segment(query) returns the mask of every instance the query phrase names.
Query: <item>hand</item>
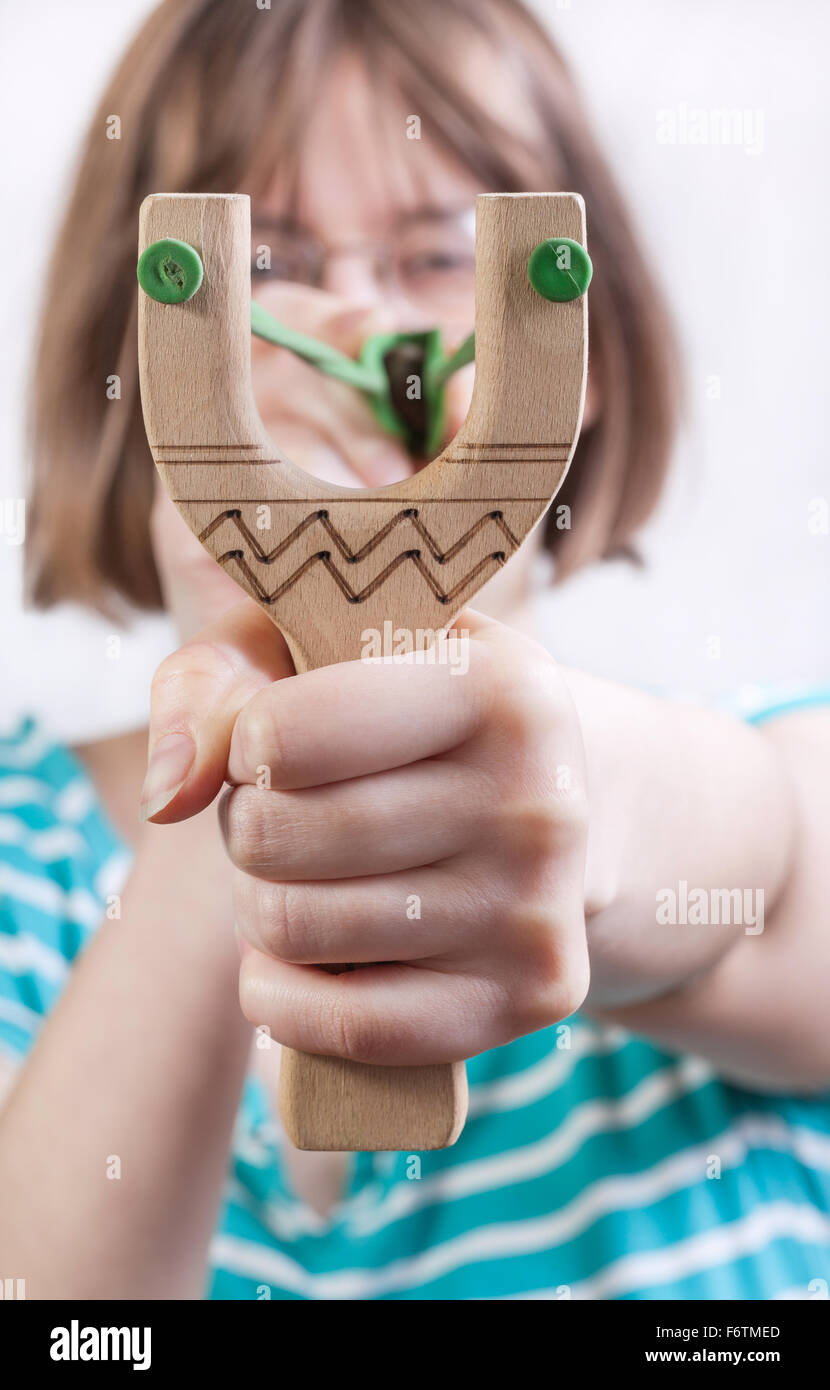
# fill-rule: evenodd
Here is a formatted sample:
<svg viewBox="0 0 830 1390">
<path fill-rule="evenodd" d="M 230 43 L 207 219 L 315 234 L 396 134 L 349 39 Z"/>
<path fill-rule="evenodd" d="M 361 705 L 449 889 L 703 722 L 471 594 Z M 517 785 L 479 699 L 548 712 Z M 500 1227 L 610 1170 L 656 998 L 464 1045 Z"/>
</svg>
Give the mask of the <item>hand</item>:
<svg viewBox="0 0 830 1390">
<path fill-rule="evenodd" d="M 531 641 L 468 610 L 458 624 L 470 632 L 465 675 L 444 664 L 350 662 L 292 677 L 286 655 L 275 659 L 275 633 L 266 615 L 248 602 L 162 663 L 153 686 L 151 744 L 175 733 L 193 739 L 193 766 L 153 818 L 165 822 L 186 818 L 209 804 L 226 775 L 232 784 L 221 805 L 224 835 L 235 870 L 236 916 L 243 952 L 239 991 L 245 1015 L 291 1048 L 365 1062 L 404 1065 L 460 1060 L 552 1023 L 578 1008 L 587 991 L 588 964 L 583 905 L 587 825 L 583 755 L 579 726 L 564 682 L 551 658 Z M 336 975 L 314 967 L 345 961 L 358 968 Z"/>
</svg>

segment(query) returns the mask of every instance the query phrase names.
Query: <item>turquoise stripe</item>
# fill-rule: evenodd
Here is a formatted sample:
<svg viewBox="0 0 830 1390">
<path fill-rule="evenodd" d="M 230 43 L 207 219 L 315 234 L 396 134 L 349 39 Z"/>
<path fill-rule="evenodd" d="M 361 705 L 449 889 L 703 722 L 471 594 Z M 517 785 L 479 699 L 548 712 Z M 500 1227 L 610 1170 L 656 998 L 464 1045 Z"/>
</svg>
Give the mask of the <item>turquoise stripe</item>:
<svg viewBox="0 0 830 1390">
<path fill-rule="evenodd" d="M 467 1064 L 474 1111 L 455 1148 L 421 1156 L 421 1181 L 407 1181 L 408 1155 L 358 1155 L 353 1162 L 347 1198 L 326 1228 L 309 1231 L 279 1163 L 269 1099 L 257 1077 L 246 1083 L 234 1145 L 233 1188 L 226 1196 L 216 1233 L 244 1242 L 243 1254 L 264 1267 L 275 1254 L 296 1264 L 300 1279 L 326 1294 L 327 1280 L 351 1271 L 361 1280 L 400 1265 L 416 1278 L 411 1287 L 379 1288 L 380 1301 L 522 1297 L 540 1290 L 604 1288 L 603 1279 L 620 1278 L 604 1296 L 618 1298 L 761 1298 L 829 1276 L 830 1239 L 797 1239 L 772 1229 L 758 1254 L 718 1257 L 712 1270 L 681 1272 L 654 1259 L 692 1260 L 698 1240 L 717 1243 L 732 1224 L 768 1220 L 783 1202 L 800 1211 L 830 1212 L 830 1173 L 775 1147 L 785 1122 L 798 1127 L 817 1150 L 830 1136 L 830 1098 L 755 1096 L 716 1080 L 702 1064 L 677 1059 L 640 1039 L 625 1039 L 578 1014 L 567 1022 L 573 1048 L 559 1051 L 562 1024 L 479 1056 Z M 0 740 L 0 774 L 34 779 L 47 793 L 42 801 L 0 811 L 36 831 L 61 827 L 60 795 L 67 787 L 90 788 L 84 769 L 67 749 L 36 747 L 37 730 L 30 723 L 12 740 Z M 100 900 L 95 885 L 100 869 L 124 849 L 97 801 L 71 827 L 83 837 L 85 850 L 45 865 L 16 845 L 0 845 L 0 860 L 16 873 Z M 92 934 L 67 916 L 9 897 L 3 902 L 0 920 L 5 936 L 28 933 L 70 964 Z M 61 989 L 33 965 L 19 975 L 0 971 L 0 999 L 27 1006 L 33 1012 L 32 1029 L 0 1018 L 0 1042 L 21 1056 Z M 257 1300 L 257 1287 L 269 1281 L 214 1268 L 207 1278 L 207 1297 Z M 830 701 L 830 690 L 772 698 L 752 715 L 754 721 Z M 446 1199 L 429 1185 L 483 1174 L 486 1186 Z M 722 1177 L 706 1180 L 706 1160 L 722 1147 Z M 734 1152 L 734 1128 L 751 1125 L 749 1150 Z M 308 1295 L 274 1285 L 271 1296 L 286 1302 Z M 499 1233 L 498 1245 L 478 1258 L 468 1252 Z M 518 1168 L 531 1157 L 537 1166 L 525 1177 Z M 461 1259 L 460 1267 L 445 1269 L 444 1258 Z M 523 1249 L 524 1234 L 539 1248 Z M 15 756 L 23 746 L 37 756 Z"/>
<path fill-rule="evenodd" d="M 759 724 L 776 717 L 809 709 L 826 707 L 830 702 L 830 686 L 823 684 L 811 684 L 807 682 L 790 682 L 761 689 L 746 687 L 718 701 L 718 707 L 751 724 Z"/>
<path fill-rule="evenodd" d="M 775 701 L 751 713 L 746 716 L 747 722 L 758 725 L 777 717 L 807 710 L 826 707 L 830 702 L 830 686 L 822 689 L 808 692 Z"/>
<path fill-rule="evenodd" d="M 0 1038 L 7 1050 L 19 1058 L 23 1058 L 28 1052 L 32 1045 L 36 1034 L 29 1031 L 21 1025 L 14 1024 L 9 1020 L 0 1016 Z"/>
<path fill-rule="evenodd" d="M 452 1298 L 468 1296 L 471 1281 L 492 1296 L 504 1297 L 561 1283 L 574 1285 L 596 1278 L 600 1271 L 623 1251 L 628 1256 L 658 1251 L 689 1233 L 720 1232 L 725 1223 L 741 1219 L 761 1205 L 764 1186 L 769 1199 L 804 1204 L 803 1168 L 793 1157 L 759 1145 L 738 1168 L 725 1168 L 721 1179 L 701 1179 L 642 1208 L 636 1205 L 604 1212 L 580 1227 L 574 1237 L 557 1243 L 541 1237 L 539 1249 L 510 1254 L 501 1247 L 497 1255 L 418 1281 L 412 1289 L 395 1288 L 376 1296 L 387 1298 L 409 1297 Z M 342 1268 L 370 1270 L 397 1259 L 401 1247 L 412 1252 L 440 1247 L 469 1232 L 513 1225 L 517 1237 L 532 1218 L 531 1205 L 515 1207 L 517 1189 L 509 1187 L 464 1211 L 459 1202 L 421 1213 L 421 1227 L 404 1240 L 386 1229 L 367 1241 L 341 1245 L 333 1232 L 338 1259 L 320 1258 L 321 1242 L 307 1239 L 291 1250 L 291 1256 L 313 1275 L 339 1272 Z M 249 1214 L 233 1208 L 228 1214 L 226 1229 L 250 1242 L 266 1245 L 269 1237 Z M 537 1224 L 568 1207 L 549 1190 L 537 1213 Z M 830 1206 L 830 1173 L 813 1180 L 820 1210 Z M 585 1170 L 585 1191 L 603 1177 L 589 1168 Z M 830 1240 L 823 1261 L 830 1261 Z"/>
<path fill-rule="evenodd" d="M 768 1300 L 785 1291 L 799 1287 L 803 1289 L 806 1297 L 811 1280 L 821 1279 L 830 1285 L 830 1255 L 826 1246 L 783 1237 L 772 1241 L 760 1251 L 736 1258 L 729 1263 L 674 1282 L 653 1284 L 621 1296 L 626 1300 L 635 1301 L 654 1300 L 703 1301 L 720 1300 L 729 1301 Z"/>
</svg>

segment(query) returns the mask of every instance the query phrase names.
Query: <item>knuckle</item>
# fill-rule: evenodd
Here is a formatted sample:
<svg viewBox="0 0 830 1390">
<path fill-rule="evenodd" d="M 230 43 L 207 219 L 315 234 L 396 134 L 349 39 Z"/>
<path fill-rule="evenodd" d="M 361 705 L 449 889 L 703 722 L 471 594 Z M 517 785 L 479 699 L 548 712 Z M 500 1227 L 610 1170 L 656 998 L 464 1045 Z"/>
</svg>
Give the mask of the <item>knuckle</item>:
<svg viewBox="0 0 830 1390">
<path fill-rule="evenodd" d="M 511 801 L 498 812 L 502 830 L 510 847 L 520 862 L 531 863 L 548 862 L 563 851 L 582 841 L 587 836 L 588 822 L 588 809 L 586 800 L 581 792 L 570 792 L 565 796 L 550 792 L 543 795 L 536 795 L 521 801 Z"/>
<path fill-rule="evenodd" d="M 558 846 L 559 818 L 554 807 L 548 799 L 534 798 L 526 801 L 510 803 L 502 808 L 499 817 L 503 831 L 515 856 L 521 861 L 547 859 L 554 855 Z"/>
<path fill-rule="evenodd" d="M 286 721 L 277 716 L 276 703 L 273 685 L 253 697 L 240 713 L 234 733 L 244 766 L 250 775 L 264 765 L 269 767 L 271 786 L 278 787 L 281 781 L 281 776 L 290 765 L 290 751 L 286 737 Z"/>
<path fill-rule="evenodd" d="M 227 850 L 233 864 L 245 873 L 260 875 L 271 867 L 273 858 L 272 847 L 274 836 L 273 824 L 269 824 L 265 815 L 264 793 L 259 789 L 244 785 L 230 789 L 225 796 L 222 806 L 222 821 Z"/>
<path fill-rule="evenodd" d="M 309 890 L 306 885 L 262 880 L 238 869 L 234 873 L 234 902 L 237 925 L 251 943 L 268 954 L 288 963 L 298 964 L 313 963 L 313 947 L 309 937 L 312 918 L 309 899 Z"/>
<path fill-rule="evenodd" d="M 491 708 L 491 722 L 500 739 L 509 747 L 512 756 L 538 753 L 539 730 L 552 722 L 553 712 L 549 703 L 534 688 L 529 688 L 519 679 L 506 684 L 501 684 L 494 695 Z"/>
<path fill-rule="evenodd" d="M 266 936 L 273 954 L 286 962 L 300 964 L 314 962 L 315 956 L 313 935 L 315 918 L 312 901 L 315 892 L 303 883 L 280 882 L 267 885 L 270 890 L 270 905 L 266 930 Z"/>
<path fill-rule="evenodd" d="M 578 1010 L 587 996 L 590 980 L 587 951 L 564 958 L 559 972 L 554 976 L 549 974 L 537 976 L 527 1002 L 534 1020 L 541 1020 L 534 1023 L 535 1028 L 547 1026 L 560 1021 Z"/>
<path fill-rule="evenodd" d="M 590 984 L 590 973 L 583 914 L 574 910 L 572 922 L 565 914 L 546 907 L 526 906 L 513 912 L 511 923 L 511 938 L 522 963 L 513 1003 L 521 1032 L 535 1031 L 557 1022 L 575 1012 L 584 1002 Z"/>
<path fill-rule="evenodd" d="M 355 1062 L 370 1064 L 383 1060 L 384 1054 L 384 1029 L 380 1020 L 365 1008 L 355 1009 L 345 1004 L 341 1007 L 331 1008 L 321 1023 L 323 1033 L 332 1037 L 336 1054 Z"/>
<path fill-rule="evenodd" d="M 576 1012 L 584 1003 L 590 987 L 590 968 L 587 950 L 582 950 L 569 959 L 566 971 L 562 979 L 557 982 L 553 997 L 550 1001 L 554 1015 L 552 1022 L 556 1022 Z"/>
<path fill-rule="evenodd" d="M 221 644 L 204 640 L 197 640 L 186 644 L 164 659 L 155 672 L 151 682 L 151 695 L 158 699 L 179 691 L 183 685 L 190 686 L 193 682 L 206 681 L 214 682 L 232 672 L 234 667 Z"/>
</svg>

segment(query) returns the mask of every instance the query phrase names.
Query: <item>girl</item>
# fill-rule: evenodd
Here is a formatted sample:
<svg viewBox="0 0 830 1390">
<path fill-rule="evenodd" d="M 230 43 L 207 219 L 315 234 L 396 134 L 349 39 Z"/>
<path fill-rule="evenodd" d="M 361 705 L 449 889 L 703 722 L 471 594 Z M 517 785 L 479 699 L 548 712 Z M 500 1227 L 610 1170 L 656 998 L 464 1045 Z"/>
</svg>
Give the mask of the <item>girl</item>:
<svg viewBox="0 0 830 1390">
<path fill-rule="evenodd" d="M 541 29 L 515 1 L 274 0 L 269 11 L 219 0 L 166 0 L 131 46 L 94 123 L 57 250 L 38 362 L 29 583 L 35 600 L 167 605 L 183 641 L 154 678 L 147 771 L 142 733 L 70 752 L 27 728 L 5 745 L 4 925 L 0 1009 L 9 1088 L 0 1126 L 0 1242 L 6 1275 L 25 1279 L 28 1298 L 637 1298 L 810 1297 L 830 1276 L 828 1045 L 821 1018 L 827 968 L 825 827 L 830 720 L 822 708 L 771 709 L 757 726 L 559 669 L 534 639 L 528 606 L 537 567 L 527 546 L 459 623 L 470 631 L 470 671 L 349 663 L 297 677 L 269 621 L 208 558 L 155 487 L 136 394 L 134 265 L 137 206 L 150 190 L 248 191 L 254 204 L 254 294 L 282 319 L 352 352 L 377 329 L 440 326 L 451 345 L 472 327 L 471 203 L 477 190 L 572 188 L 585 195 L 592 257 L 590 392 L 585 427 L 563 495 L 574 527 L 537 536 L 553 553 L 556 577 L 628 545 L 660 491 L 672 437 L 676 369 L 664 314 L 564 66 Z M 393 1066 L 470 1058 L 471 1116 L 455 1148 L 428 1154 L 299 1155 L 280 1136 L 274 1101 L 280 1045 Z M 254 348 L 256 402 L 276 441 L 308 471 L 358 487 L 386 483 L 414 467 L 354 396 L 270 348 Z M 682 883 L 742 911 L 671 917 Z M 454 382 L 449 434 L 466 412 L 470 374 Z M 334 976 L 317 967 L 343 958 L 369 967 Z M 104 141 L 105 115 L 121 116 L 122 141 Z M 122 399 L 108 403 L 103 383 L 116 371 Z M 115 881 L 126 844 L 133 860 L 126 884 Z M 422 139 L 405 139 L 411 113 L 421 113 Z M 403 909 L 410 893 L 422 898 L 418 924 Z M 262 764 L 271 770 L 271 791 L 253 787 Z"/>
</svg>

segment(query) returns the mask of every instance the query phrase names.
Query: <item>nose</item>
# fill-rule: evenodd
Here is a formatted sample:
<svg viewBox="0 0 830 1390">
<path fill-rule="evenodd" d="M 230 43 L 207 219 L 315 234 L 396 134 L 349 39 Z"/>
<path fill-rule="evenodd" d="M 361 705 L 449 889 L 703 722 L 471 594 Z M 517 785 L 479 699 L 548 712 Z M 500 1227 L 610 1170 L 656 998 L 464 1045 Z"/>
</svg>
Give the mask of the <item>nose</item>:
<svg viewBox="0 0 830 1390">
<path fill-rule="evenodd" d="M 367 254 L 365 250 L 351 250 L 345 248 L 330 253 L 327 259 L 323 281 L 323 288 L 340 297 L 370 307 L 375 307 L 384 301 L 384 288 L 372 256 Z"/>
</svg>

